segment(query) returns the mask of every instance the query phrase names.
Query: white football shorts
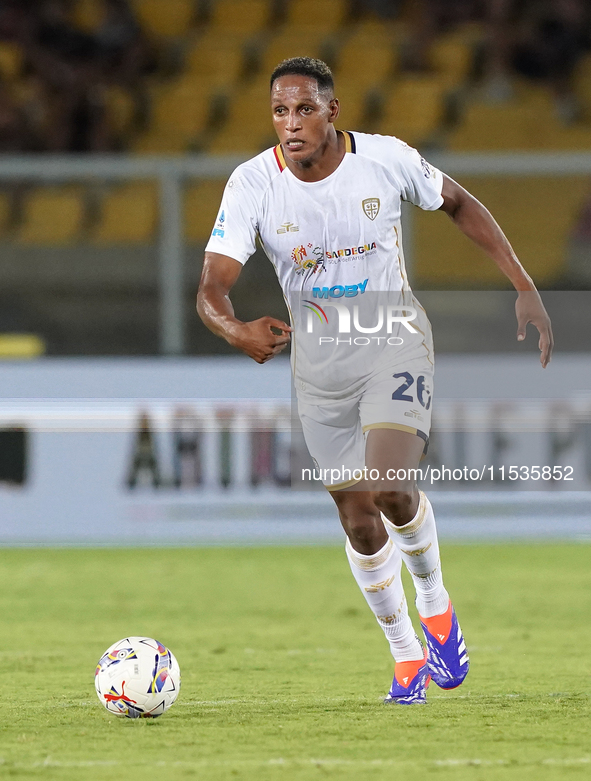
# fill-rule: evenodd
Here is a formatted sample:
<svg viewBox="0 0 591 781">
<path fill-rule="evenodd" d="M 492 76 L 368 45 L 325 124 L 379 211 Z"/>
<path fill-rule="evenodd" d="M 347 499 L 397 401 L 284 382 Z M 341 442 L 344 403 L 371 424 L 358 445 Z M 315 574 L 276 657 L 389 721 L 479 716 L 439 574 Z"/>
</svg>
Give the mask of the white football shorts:
<svg viewBox="0 0 591 781">
<path fill-rule="evenodd" d="M 365 448 L 367 432 L 373 429 L 396 429 L 417 435 L 425 441 L 425 453 L 430 432 L 433 390 L 433 373 L 432 352 L 426 353 L 424 348 L 416 358 L 408 359 L 369 379 L 357 395 L 337 400 L 323 400 L 319 403 L 313 403 L 308 400 L 298 399 L 298 409 L 306 444 L 317 468 L 321 470 L 323 483 L 330 490 L 337 490 L 349 487 L 360 481 L 360 472 L 365 466 Z"/>
</svg>

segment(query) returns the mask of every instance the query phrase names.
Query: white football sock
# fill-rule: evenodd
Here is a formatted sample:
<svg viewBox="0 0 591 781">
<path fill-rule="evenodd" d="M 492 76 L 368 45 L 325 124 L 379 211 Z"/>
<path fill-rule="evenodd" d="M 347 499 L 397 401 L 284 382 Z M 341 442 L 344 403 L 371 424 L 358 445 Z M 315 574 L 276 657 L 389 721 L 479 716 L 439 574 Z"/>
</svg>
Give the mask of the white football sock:
<svg viewBox="0 0 591 781">
<path fill-rule="evenodd" d="M 413 580 L 417 595 L 416 604 L 419 614 L 425 618 L 444 613 L 447 609 L 449 602 L 449 596 L 443 584 L 440 558 L 436 527 L 432 506 L 424 493 L 419 491 L 420 500 L 416 516 L 404 526 L 396 526 L 382 514 L 382 519 L 390 537 L 395 543 Z"/>
<path fill-rule="evenodd" d="M 355 551 L 347 538 L 346 551 L 353 575 L 384 633 L 389 641 L 391 652 L 396 662 L 418 660 L 423 658 L 423 648 L 417 637 L 408 614 L 407 604 L 400 575 L 401 569 L 401 557 L 395 545 L 389 539 L 382 549 L 373 555 L 364 555 Z"/>
</svg>

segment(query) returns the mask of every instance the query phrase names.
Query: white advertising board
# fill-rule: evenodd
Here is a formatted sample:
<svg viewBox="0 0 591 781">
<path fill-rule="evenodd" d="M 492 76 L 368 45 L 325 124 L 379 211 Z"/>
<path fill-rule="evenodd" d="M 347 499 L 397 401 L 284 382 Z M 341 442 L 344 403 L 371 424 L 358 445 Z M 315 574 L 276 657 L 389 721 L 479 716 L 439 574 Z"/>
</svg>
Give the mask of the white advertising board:
<svg viewBox="0 0 591 781">
<path fill-rule="evenodd" d="M 332 499 L 317 484 L 306 491 L 290 488 L 290 457 L 299 440 L 291 437 L 291 401 L 288 363 L 279 361 L 264 367 L 238 359 L 188 359 L 184 361 L 45 361 L 1 367 L 3 396 L 0 401 L 0 544 L 143 544 L 152 545 L 343 541 Z M 541 372 L 533 361 L 527 368 L 511 359 L 439 359 L 437 381 L 440 392 L 433 418 L 433 449 L 424 465 L 430 469 L 422 483 L 433 499 L 444 539 L 551 537 L 586 539 L 591 536 L 591 397 L 584 386 L 591 375 L 585 355 L 558 364 L 554 377 Z M 572 472 L 537 476 L 532 467 L 570 467 Z"/>
</svg>

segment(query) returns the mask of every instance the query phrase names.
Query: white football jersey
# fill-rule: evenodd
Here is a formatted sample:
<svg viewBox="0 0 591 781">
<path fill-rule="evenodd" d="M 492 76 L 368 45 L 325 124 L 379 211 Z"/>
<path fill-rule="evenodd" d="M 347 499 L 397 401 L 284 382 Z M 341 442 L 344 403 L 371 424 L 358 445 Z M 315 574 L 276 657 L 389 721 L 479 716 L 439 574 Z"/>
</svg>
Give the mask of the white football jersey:
<svg viewBox="0 0 591 781">
<path fill-rule="evenodd" d="M 223 254 L 244 264 L 255 251 L 257 236 L 274 266 L 287 303 L 295 330 L 295 344 L 306 321 L 301 316 L 301 301 L 318 307 L 327 321 L 326 309 L 338 299 L 349 304 L 359 301 L 369 293 L 410 292 L 405 272 L 401 231 L 401 200 L 428 210 L 438 209 L 443 202 L 441 194 L 443 181 L 441 172 L 423 159 L 417 151 L 395 137 L 344 132 L 346 154 L 337 169 L 325 179 L 315 182 L 302 182 L 287 168 L 280 145 L 265 151 L 237 168 L 227 183 L 218 216 L 205 251 Z M 318 383 L 318 356 L 311 356 L 309 344 L 304 351 L 300 341 L 299 357 L 293 364 L 297 387 L 307 395 L 340 396 L 356 377 L 367 373 L 368 367 L 358 364 L 354 370 L 340 353 L 320 362 L 330 366 L 329 377 Z"/>
</svg>

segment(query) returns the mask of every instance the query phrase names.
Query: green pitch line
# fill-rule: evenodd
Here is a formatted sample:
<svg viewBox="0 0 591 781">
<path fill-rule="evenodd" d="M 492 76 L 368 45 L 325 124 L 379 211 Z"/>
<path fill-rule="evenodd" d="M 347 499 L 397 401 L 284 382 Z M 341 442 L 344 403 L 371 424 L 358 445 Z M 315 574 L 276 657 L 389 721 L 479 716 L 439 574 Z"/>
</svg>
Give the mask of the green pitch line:
<svg viewBox="0 0 591 781">
<path fill-rule="evenodd" d="M 0 778 L 75 780 L 142 778 L 265 781 L 305 781 L 330 778 L 348 781 L 383 781 L 401 778 L 505 780 L 585 779 L 591 776 L 590 702 L 591 594 L 590 548 L 585 545 L 443 546 L 444 571 L 470 650 L 472 668 L 464 686 L 447 693 L 431 686 L 426 707 L 382 706 L 381 701 L 391 682 L 392 668 L 386 643 L 349 573 L 343 550 L 337 547 L 128 550 L 3 550 L 0 572 L 1 639 Z M 94 665 L 108 645 L 129 634 L 153 636 L 170 646 L 179 661 L 184 680 L 178 703 L 156 721 L 123 721 L 107 714 L 97 701 L 93 683 Z"/>
</svg>

